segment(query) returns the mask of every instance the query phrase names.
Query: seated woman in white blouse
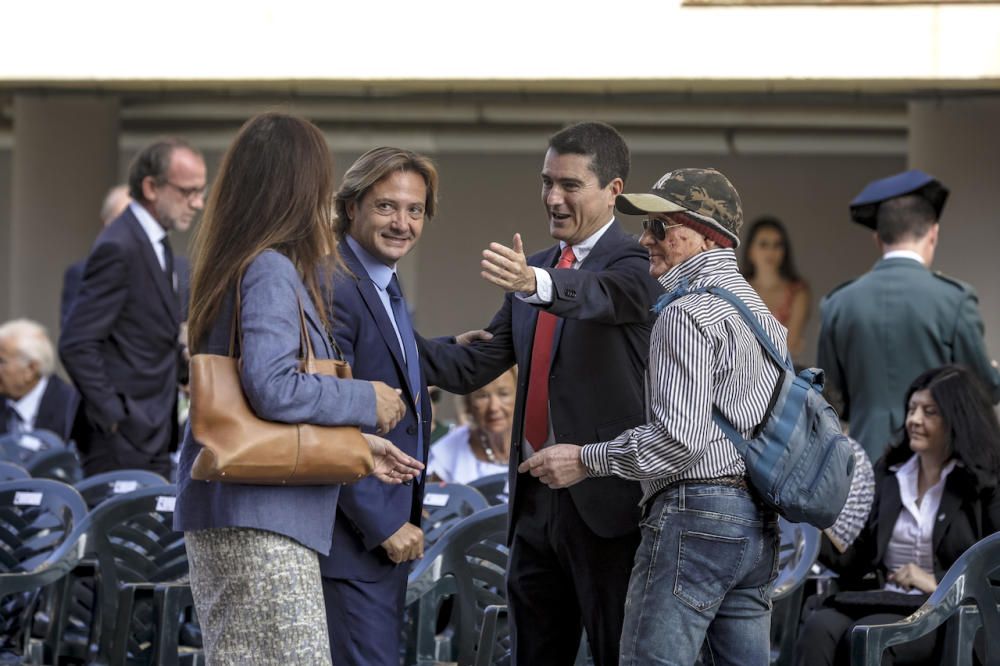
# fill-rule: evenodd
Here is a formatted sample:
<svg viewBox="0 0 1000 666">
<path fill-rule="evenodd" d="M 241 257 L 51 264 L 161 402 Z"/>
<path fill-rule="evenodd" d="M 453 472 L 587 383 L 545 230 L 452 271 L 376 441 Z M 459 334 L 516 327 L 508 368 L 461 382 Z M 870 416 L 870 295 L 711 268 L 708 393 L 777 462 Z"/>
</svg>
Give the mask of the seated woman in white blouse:
<svg viewBox="0 0 1000 666">
<path fill-rule="evenodd" d="M 434 443 L 430 450 L 427 471 L 430 478 L 451 483 L 467 483 L 481 477 L 507 471 L 516 391 L 516 367 L 512 367 L 490 383 L 478 390 L 465 396 L 464 401 L 470 424 L 454 428 Z"/>
<path fill-rule="evenodd" d="M 821 558 L 840 573 L 840 585 L 856 591 L 866 574 L 873 574 L 877 590 L 840 592 L 827 599 L 805 622 L 797 639 L 795 663 L 804 665 L 849 664 L 849 639 L 854 626 L 896 622 L 917 609 L 936 588 L 943 574 L 971 545 L 1000 529 L 1000 425 L 986 390 L 965 367 L 951 365 L 927 371 L 911 383 L 906 396 L 906 420 L 901 442 L 890 448 L 875 466 L 876 487 L 874 504 L 864 529 L 850 549 L 841 556 L 825 552 Z M 941 632 L 933 632 L 915 641 L 889 648 L 887 657 L 895 664 L 940 664 Z"/>
</svg>

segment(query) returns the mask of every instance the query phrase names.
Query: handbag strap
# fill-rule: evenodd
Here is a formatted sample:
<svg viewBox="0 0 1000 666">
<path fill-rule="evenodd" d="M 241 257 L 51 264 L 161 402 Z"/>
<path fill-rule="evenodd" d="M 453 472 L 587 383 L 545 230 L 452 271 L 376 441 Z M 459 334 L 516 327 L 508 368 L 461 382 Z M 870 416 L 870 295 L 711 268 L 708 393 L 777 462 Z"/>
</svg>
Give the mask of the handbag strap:
<svg viewBox="0 0 1000 666">
<path fill-rule="evenodd" d="M 296 292 L 296 297 L 298 308 L 300 323 L 300 352 L 307 367 L 314 360 L 315 354 L 312 342 L 311 337 L 308 333 L 307 323 L 300 295 Z"/>
</svg>

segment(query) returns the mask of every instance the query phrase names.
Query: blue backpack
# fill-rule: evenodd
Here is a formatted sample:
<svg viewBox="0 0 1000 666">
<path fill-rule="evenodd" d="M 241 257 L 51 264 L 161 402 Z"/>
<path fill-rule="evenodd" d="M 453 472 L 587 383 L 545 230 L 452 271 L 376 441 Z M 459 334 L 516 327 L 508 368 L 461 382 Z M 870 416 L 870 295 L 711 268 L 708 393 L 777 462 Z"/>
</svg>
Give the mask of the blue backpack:
<svg viewBox="0 0 1000 666">
<path fill-rule="evenodd" d="M 846 502 L 854 469 L 854 454 L 848 439 L 842 432 L 838 415 L 822 396 L 824 377 L 822 369 L 809 368 L 796 375 L 790 359 L 782 359 L 773 343 L 756 318 L 741 299 L 730 291 L 714 286 L 686 290 L 684 285 L 657 304 L 657 311 L 673 300 L 689 293 L 709 293 L 724 299 L 736 309 L 754 333 L 767 354 L 780 369 L 779 378 L 762 421 L 755 429 L 752 438 L 747 441 L 714 405 L 713 420 L 732 442 L 744 459 L 750 483 L 763 502 L 791 522 L 805 522 L 822 529 L 833 525 Z"/>
</svg>

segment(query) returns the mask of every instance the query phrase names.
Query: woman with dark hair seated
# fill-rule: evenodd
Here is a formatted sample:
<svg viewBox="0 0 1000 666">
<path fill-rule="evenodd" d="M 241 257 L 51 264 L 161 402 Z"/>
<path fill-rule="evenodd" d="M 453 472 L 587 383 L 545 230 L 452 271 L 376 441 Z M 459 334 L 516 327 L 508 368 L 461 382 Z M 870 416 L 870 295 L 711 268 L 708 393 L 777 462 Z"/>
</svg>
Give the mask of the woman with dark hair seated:
<svg viewBox="0 0 1000 666">
<path fill-rule="evenodd" d="M 850 635 L 854 625 L 893 623 L 914 612 L 931 594 L 946 571 L 970 546 L 1000 528 L 1000 493 L 996 488 L 1000 471 L 1000 425 L 989 398 L 979 381 L 965 367 L 950 365 L 925 372 L 910 385 L 906 395 L 906 419 L 901 441 L 889 449 L 875 467 L 876 489 L 874 505 L 864 530 L 845 554 L 822 557 L 841 574 L 842 587 L 858 586 L 862 578 L 871 573 L 880 590 L 837 592 L 806 620 L 796 644 L 797 665 L 848 664 Z M 939 630 L 908 644 L 891 647 L 886 654 L 891 664 L 938 664 L 943 634 Z"/>
</svg>

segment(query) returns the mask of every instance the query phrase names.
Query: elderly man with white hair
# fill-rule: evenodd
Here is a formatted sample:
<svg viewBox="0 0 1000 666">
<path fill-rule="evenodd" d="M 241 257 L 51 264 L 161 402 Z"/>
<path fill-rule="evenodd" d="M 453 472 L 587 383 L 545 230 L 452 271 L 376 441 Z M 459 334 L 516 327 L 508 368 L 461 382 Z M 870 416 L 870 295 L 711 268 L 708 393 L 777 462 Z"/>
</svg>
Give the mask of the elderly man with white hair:
<svg viewBox="0 0 1000 666">
<path fill-rule="evenodd" d="M 56 353 L 44 327 L 28 319 L 16 319 L 0 325 L 0 397 L 2 401 L 0 412 L 0 435 L 40 429 L 52 431 L 64 440 L 69 440 L 79 402 L 79 396 L 75 389 L 54 374 Z"/>
</svg>

